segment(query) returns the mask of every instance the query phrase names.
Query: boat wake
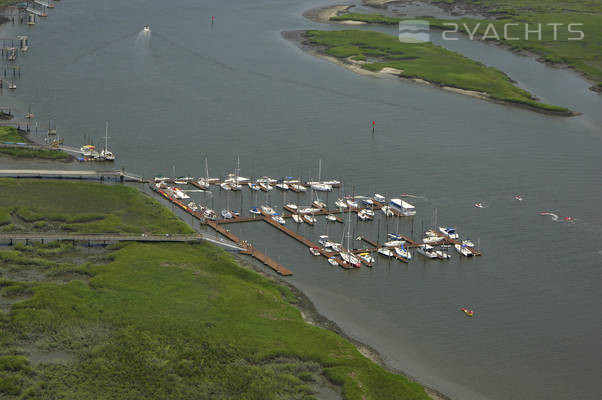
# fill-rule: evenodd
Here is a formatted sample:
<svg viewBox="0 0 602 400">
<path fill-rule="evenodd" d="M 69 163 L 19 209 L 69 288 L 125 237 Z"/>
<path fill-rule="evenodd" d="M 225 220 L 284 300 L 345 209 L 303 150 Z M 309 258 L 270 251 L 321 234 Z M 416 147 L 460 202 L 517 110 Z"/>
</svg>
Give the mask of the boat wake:
<svg viewBox="0 0 602 400">
<path fill-rule="evenodd" d="M 487 204 L 480 202 L 476 203 L 475 202 L 475 207 L 480 208 L 488 208 L 489 206 Z"/>
<path fill-rule="evenodd" d="M 547 212 L 540 212 L 540 215 L 545 216 L 550 216 L 553 221 L 558 222 L 564 222 L 573 223 L 577 221 L 577 219 L 573 217 L 569 216 L 562 218 L 556 214 L 555 213 Z"/>
<path fill-rule="evenodd" d="M 402 197 L 408 197 L 416 199 L 419 199 L 428 200 L 428 198 L 426 196 L 416 195 L 405 193 L 403 193 L 399 196 Z"/>
</svg>

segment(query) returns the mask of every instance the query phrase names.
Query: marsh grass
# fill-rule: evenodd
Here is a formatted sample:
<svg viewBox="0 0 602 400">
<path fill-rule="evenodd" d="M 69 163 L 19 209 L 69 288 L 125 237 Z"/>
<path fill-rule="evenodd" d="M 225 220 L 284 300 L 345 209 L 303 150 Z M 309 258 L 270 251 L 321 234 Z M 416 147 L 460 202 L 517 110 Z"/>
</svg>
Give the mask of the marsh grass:
<svg viewBox="0 0 602 400">
<path fill-rule="evenodd" d="M 338 58 L 352 57 L 367 61 L 360 67 L 376 73 L 386 67 L 401 69 L 400 76 L 407 78 L 419 78 L 438 85 L 485 93 L 496 100 L 525 105 L 552 112 L 566 113 L 570 110 L 563 107 L 542 103 L 534 99 L 530 93 L 514 85 L 509 77 L 497 69 L 472 60 L 452 51 L 430 43 L 400 43 L 397 37 L 382 33 L 362 30 L 322 31 L 309 30 L 306 34 L 312 44 L 325 47 L 325 53 Z"/>
</svg>

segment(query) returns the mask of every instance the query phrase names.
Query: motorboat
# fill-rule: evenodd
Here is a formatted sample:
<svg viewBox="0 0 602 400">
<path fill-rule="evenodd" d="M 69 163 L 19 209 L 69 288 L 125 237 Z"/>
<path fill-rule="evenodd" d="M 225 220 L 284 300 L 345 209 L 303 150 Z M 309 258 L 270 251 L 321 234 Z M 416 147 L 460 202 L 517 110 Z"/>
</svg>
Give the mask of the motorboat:
<svg viewBox="0 0 602 400">
<path fill-rule="evenodd" d="M 338 208 L 346 209 L 348 206 L 343 199 L 337 199 L 335 202 L 335 206 Z"/>
<path fill-rule="evenodd" d="M 321 183 L 329 185 L 334 187 L 335 186 L 340 186 L 341 182 L 337 180 L 328 180 L 326 181 L 322 181 Z"/>
<path fill-rule="evenodd" d="M 297 214 L 292 214 L 291 216 L 294 222 L 299 224 L 303 223 L 303 221 L 302 217 Z"/>
<path fill-rule="evenodd" d="M 204 217 L 207 219 L 211 220 L 215 220 L 217 219 L 217 215 L 214 210 L 210 209 L 205 209 L 203 212 Z"/>
<path fill-rule="evenodd" d="M 470 316 L 468 317 L 473 317 L 474 315 L 474 311 L 470 309 L 464 308 L 464 307 L 460 309 L 461 311 L 465 313 L 465 315 Z"/>
<path fill-rule="evenodd" d="M 405 202 L 406 201 L 396 198 L 398 199 L 391 199 L 389 205 L 389 206 L 398 211 L 403 215 L 406 216 L 412 216 L 416 214 L 416 210 L 414 206 L 409 203 Z"/>
<path fill-rule="evenodd" d="M 397 247 L 401 246 L 406 243 L 405 242 L 404 240 L 394 240 L 386 242 L 384 244 L 385 247 Z"/>
<path fill-rule="evenodd" d="M 252 214 L 257 215 L 261 215 L 261 211 L 256 207 L 253 207 L 248 211 Z"/>
<path fill-rule="evenodd" d="M 357 215 L 360 220 L 365 221 L 373 219 L 371 218 L 373 217 L 367 214 L 365 209 L 364 209 L 360 211 L 359 211 Z"/>
<path fill-rule="evenodd" d="M 458 239 L 459 237 L 458 233 L 456 232 L 455 228 L 449 227 L 439 227 L 439 231 L 449 238 L 452 239 Z"/>
<path fill-rule="evenodd" d="M 304 207 L 306 208 L 301 208 L 297 210 L 299 214 L 312 214 L 320 210 L 317 210 L 311 207 Z"/>
<path fill-rule="evenodd" d="M 276 214 L 271 217 L 274 219 L 274 220 L 282 225 L 284 225 L 286 223 L 285 219 L 281 216 L 277 214 Z"/>
<path fill-rule="evenodd" d="M 261 208 L 262 212 L 268 215 L 272 216 L 277 214 L 275 210 L 271 207 L 267 206 L 261 206 Z"/>
<path fill-rule="evenodd" d="M 298 208 L 297 204 L 289 203 L 285 205 L 285 207 L 293 210 L 297 210 Z"/>
<path fill-rule="evenodd" d="M 98 154 L 94 145 L 85 145 L 80 148 L 80 150 L 81 154 L 85 157 L 96 157 Z"/>
<path fill-rule="evenodd" d="M 433 247 L 427 244 L 423 244 L 423 245 L 417 247 L 416 251 L 420 254 L 426 257 L 431 259 L 438 258 L 438 254 L 437 253 Z"/>
<path fill-rule="evenodd" d="M 394 240 L 402 240 L 402 235 L 398 233 L 388 233 L 387 236 L 389 239 Z"/>
<path fill-rule="evenodd" d="M 444 238 L 440 236 L 424 236 L 422 240 L 423 243 L 431 245 L 434 244 L 438 243 L 444 240 Z"/>
<path fill-rule="evenodd" d="M 374 211 L 371 209 L 363 209 L 362 211 L 367 215 L 371 217 L 374 217 L 375 215 Z"/>
<path fill-rule="evenodd" d="M 337 260 L 335 256 L 328 258 L 328 263 L 333 266 L 337 266 L 339 265 Z"/>
<path fill-rule="evenodd" d="M 518 194 L 514 196 L 514 199 L 518 201 L 523 201 L 523 197 L 519 194 Z"/>
<path fill-rule="evenodd" d="M 198 211 L 199 208 L 198 208 L 197 204 L 192 201 L 188 203 L 187 206 L 189 208 L 193 211 Z"/>
<path fill-rule="evenodd" d="M 179 199 L 189 199 L 190 197 L 181 190 L 179 188 L 173 187 L 172 189 L 174 193 L 175 197 L 176 197 Z"/>
<path fill-rule="evenodd" d="M 468 247 L 474 248 L 475 246 L 473 242 L 469 239 L 464 239 L 466 240 L 462 240 L 462 244 Z"/>
<path fill-rule="evenodd" d="M 205 179 L 201 178 L 196 182 L 198 186 L 199 187 L 204 190 L 205 190 L 209 189 L 210 185 L 209 184 Z"/>
<path fill-rule="evenodd" d="M 349 206 L 349 207 L 354 208 L 359 208 L 359 204 L 353 199 L 352 198 L 348 198 L 347 197 L 346 202 Z"/>
<path fill-rule="evenodd" d="M 247 184 L 251 190 L 253 190 L 257 191 L 261 190 L 259 185 L 255 183 L 249 182 Z"/>
<path fill-rule="evenodd" d="M 394 216 L 394 212 L 392 211 L 391 207 L 385 205 L 385 206 L 382 207 L 381 210 L 385 215 L 386 217 L 390 217 Z"/>
<path fill-rule="evenodd" d="M 317 256 L 321 255 L 320 249 L 317 247 L 310 247 L 309 250 L 312 255 Z"/>
<path fill-rule="evenodd" d="M 366 265 L 371 267 L 375 262 L 375 259 L 369 254 L 371 253 L 360 253 L 358 256 L 358 257 L 362 263 Z"/>
<path fill-rule="evenodd" d="M 231 211 L 225 209 L 221 211 L 221 214 L 224 219 L 232 219 L 233 217 L 233 215 Z"/>
<path fill-rule="evenodd" d="M 352 253 L 348 251 L 344 251 L 340 253 L 341 258 L 347 263 L 352 266 L 356 268 L 360 268 L 361 267 L 361 263 L 358 257 L 357 257 Z"/>
<path fill-rule="evenodd" d="M 455 244 L 454 246 L 457 252 L 464 256 L 469 257 L 475 256 L 474 255 L 470 248 L 465 245 L 461 244 Z"/>
<path fill-rule="evenodd" d="M 341 243 L 331 242 L 331 246 L 330 246 L 333 251 L 341 252 L 343 249 Z"/>
<path fill-rule="evenodd" d="M 148 33 L 146 32 L 150 32 L 150 27 L 149 25 L 145 25 L 143 28 L 143 32 Z"/>
<path fill-rule="evenodd" d="M 413 259 L 412 258 L 412 256 L 408 249 L 406 249 L 403 245 L 400 247 L 396 247 L 394 248 L 397 255 L 402 258 L 409 260 Z"/>
<path fill-rule="evenodd" d="M 319 209 L 324 209 L 327 207 L 326 203 L 318 199 L 317 199 L 312 202 L 312 206 Z"/>
<path fill-rule="evenodd" d="M 325 243 L 329 242 L 329 236 L 327 235 L 320 235 L 318 242 L 320 244 L 323 246 L 325 246 Z"/>
<path fill-rule="evenodd" d="M 289 188 L 288 184 L 281 182 L 275 185 L 279 190 L 283 190 L 284 191 L 289 190 Z"/>
<path fill-rule="evenodd" d="M 229 183 L 231 190 L 236 191 L 240 191 L 242 189 L 242 185 L 237 183 L 231 182 L 233 183 Z"/>
<path fill-rule="evenodd" d="M 326 220 L 332 222 L 337 222 L 337 217 L 333 214 L 329 214 L 326 216 Z"/>
<path fill-rule="evenodd" d="M 380 254 L 387 257 L 393 257 L 394 255 L 393 251 L 390 248 L 386 247 L 382 247 L 377 250 L 377 252 Z"/>
<path fill-rule="evenodd" d="M 240 212 L 237 210 L 233 210 L 231 211 L 234 216 L 238 217 L 240 216 Z"/>
<path fill-rule="evenodd" d="M 387 199 L 383 196 L 379 194 L 375 194 L 374 196 L 374 200 L 380 203 L 384 203 L 386 200 Z"/>
<path fill-rule="evenodd" d="M 231 191 L 232 189 L 232 188 L 229 183 L 224 182 L 220 184 L 220 186 L 222 190 Z"/>
</svg>

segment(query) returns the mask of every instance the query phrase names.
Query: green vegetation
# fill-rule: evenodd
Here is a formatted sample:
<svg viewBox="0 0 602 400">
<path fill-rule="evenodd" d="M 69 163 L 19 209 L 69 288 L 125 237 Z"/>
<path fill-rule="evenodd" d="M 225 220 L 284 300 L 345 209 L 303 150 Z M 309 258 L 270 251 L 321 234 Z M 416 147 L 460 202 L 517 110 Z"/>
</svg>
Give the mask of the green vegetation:
<svg viewBox="0 0 602 400">
<path fill-rule="evenodd" d="M 22 230 L 29 231 L 65 231 L 91 233 L 192 233 L 192 229 L 178 219 L 156 200 L 140 194 L 136 189 L 125 186 L 82 182 L 0 179 L 0 231 Z"/>
<path fill-rule="evenodd" d="M 35 158 L 51 160 L 70 160 L 72 157 L 68 154 L 62 151 L 55 150 L 33 149 L 14 147 L 0 147 L 0 154 L 4 154 L 21 158 Z M 4 142 L 25 143 L 29 142 L 26 138 L 22 136 L 16 128 L 5 126 L 0 126 L 0 143 Z"/>
<path fill-rule="evenodd" d="M 487 16 L 488 20 L 464 19 L 457 20 L 435 19 L 428 19 L 432 26 L 444 29 L 451 29 L 445 23 L 454 22 L 459 24 L 460 31 L 466 33 L 466 26 L 472 32 L 476 29 L 475 36 L 479 37 L 487 33 L 488 40 L 503 43 L 515 51 L 529 51 L 541 56 L 541 60 L 548 63 L 567 65 L 577 70 L 596 83 L 594 90 L 602 85 L 602 21 L 602 3 L 594 0 L 446 0 L 432 3 L 440 3 L 443 8 L 458 6 L 474 10 Z M 371 23 L 396 24 L 403 19 L 379 15 L 351 13 L 331 18 L 333 20 L 353 20 Z M 527 41 L 525 34 L 525 27 L 528 23 L 530 31 L 537 29 L 538 23 L 542 25 L 541 41 L 533 32 Z M 568 32 L 568 24 L 584 24 L 580 26 L 574 26 L 572 30 L 584 31 L 583 40 L 568 40 L 569 36 L 574 39 L 580 35 Z M 560 23 L 564 25 L 557 27 L 557 36 L 554 40 L 554 27 L 548 23 Z M 494 38 L 492 29 L 486 30 L 491 22 L 500 39 Z M 508 25 L 508 35 L 504 37 L 504 25 L 509 23 L 518 25 Z M 520 40 L 507 40 L 516 37 Z"/>
<path fill-rule="evenodd" d="M 239 265 L 225 252 L 210 244 L 124 244 L 100 251 L 62 243 L 19 245 L 10 250 L 0 250 L 0 297 L 18 299 L 6 312 L 0 311 L 0 397 L 10 399 L 108 398 L 147 399 L 315 399 L 316 388 L 328 382 L 340 386 L 345 399 L 393 399 L 428 400 L 428 396 L 420 385 L 387 371 L 361 355 L 351 343 L 330 331 L 305 323 L 295 305 L 296 298 L 288 288 Z M 0 180 L 0 191 L 30 203 L 36 210 L 22 215 L 31 220 L 51 220 L 70 205 L 56 205 L 53 193 L 62 193 L 66 202 L 81 201 L 70 215 L 115 213 L 120 219 L 130 218 L 129 223 L 147 223 L 149 208 L 146 197 L 126 187 L 66 182 L 12 182 Z M 155 227 L 176 226 L 165 208 L 154 210 Z M 6 200 L 2 195 L 3 208 L 11 208 L 11 200 Z M 62 356 L 59 361 L 39 354 Z M 133 201 L 138 207 L 128 208 Z M 51 194 L 40 197 L 38 192 Z"/>
<path fill-rule="evenodd" d="M 500 101 L 529 106 L 542 111 L 568 114 L 569 110 L 563 107 L 542 103 L 533 99 L 530 93 L 515 86 L 505 74 L 498 70 L 467 58 L 457 53 L 429 43 L 401 43 L 396 37 L 382 33 L 362 30 L 326 31 L 311 31 L 305 32 L 312 44 L 325 47 L 324 53 L 339 58 L 351 58 L 356 61 L 366 60 L 360 67 L 375 72 L 387 67 L 401 70 L 400 76 L 408 78 L 419 78 L 439 85 L 486 93 L 490 98 Z"/>
</svg>

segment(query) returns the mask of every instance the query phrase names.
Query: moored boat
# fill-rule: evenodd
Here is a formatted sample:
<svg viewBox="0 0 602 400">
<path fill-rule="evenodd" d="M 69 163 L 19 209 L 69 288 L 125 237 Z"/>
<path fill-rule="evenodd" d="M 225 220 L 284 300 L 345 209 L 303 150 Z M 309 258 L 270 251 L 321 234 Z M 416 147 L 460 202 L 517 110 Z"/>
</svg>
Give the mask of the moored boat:
<svg viewBox="0 0 602 400">
<path fill-rule="evenodd" d="M 470 257 L 474 256 L 474 254 L 468 246 L 459 244 L 455 244 L 454 246 L 457 252 L 466 257 Z"/>
<path fill-rule="evenodd" d="M 303 223 L 303 221 L 302 217 L 297 214 L 292 214 L 291 216 L 294 222 L 299 224 Z"/>
<path fill-rule="evenodd" d="M 320 249 L 317 247 L 310 247 L 309 250 L 312 255 L 317 256 L 321 255 Z"/>
<path fill-rule="evenodd" d="M 437 253 L 433 247 L 427 244 L 423 244 L 425 245 L 418 246 L 416 249 L 417 252 L 422 255 L 426 257 L 431 259 L 438 258 L 438 254 Z"/>
<path fill-rule="evenodd" d="M 377 250 L 377 252 L 380 254 L 386 257 L 393 257 L 394 255 L 393 251 L 390 248 L 386 247 L 382 247 Z"/>
<path fill-rule="evenodd" d="M 406 249 L 403 245 L 400 247 L 395 247 L 395 252 L 398 256 L 407 260 L 411 260 L 412 258 L 412 256 L 408 249 Z"/>
<path fill-rule="evenodd" d="M 326 220 L 332 222 L 337 222 L 337 218 L 336 216 L 332 214 L 328 214 L 326 217 Z"/>
<path fill-rule="evenodd" d="M 263 213 L 271 216 L 277 214 L 275 210 L 271 207 L 267 206 L 263 205 L 265 206 L 261 206 L 261 209 Z"/>
<path fill-rule="evenodd" d="M 456 232 L 455 228 L 449 227 L 439 227 L 439 231 L 451 239 L 458 239 L 459 237 L 458 233 Z"/>
<path fill-rule="evenodd" d="M 256 207 L 255 206 L 253 207 L 248 211 L 252 214 L 257 215 L 261 215 L 261 211 Z"/>
</svg>

